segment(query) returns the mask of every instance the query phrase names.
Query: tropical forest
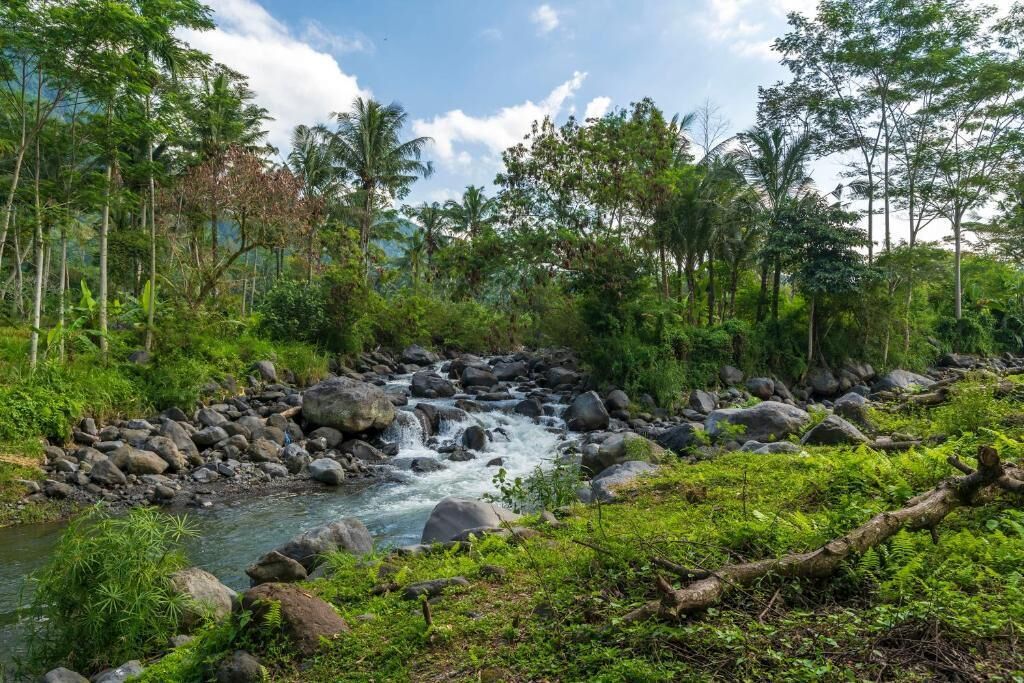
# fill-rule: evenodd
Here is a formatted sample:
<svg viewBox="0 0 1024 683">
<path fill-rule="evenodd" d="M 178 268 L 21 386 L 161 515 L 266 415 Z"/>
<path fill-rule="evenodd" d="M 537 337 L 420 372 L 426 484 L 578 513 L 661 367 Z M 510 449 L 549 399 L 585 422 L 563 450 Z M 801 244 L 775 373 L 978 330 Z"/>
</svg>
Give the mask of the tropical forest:
<svg viewBox="0 0 1024 683">
<path fill-rule="evenodd" d="M 364 3 L 255 0 L 2 0 L 0 29 L 0 681 L 51 683 L 877 681 L 1024 681 L 1024 3 L 937 0 L 697 0 L 679 2 Z M 567 72 L 574 75 L 545 98 L 536 94 Z"/>
</svg>

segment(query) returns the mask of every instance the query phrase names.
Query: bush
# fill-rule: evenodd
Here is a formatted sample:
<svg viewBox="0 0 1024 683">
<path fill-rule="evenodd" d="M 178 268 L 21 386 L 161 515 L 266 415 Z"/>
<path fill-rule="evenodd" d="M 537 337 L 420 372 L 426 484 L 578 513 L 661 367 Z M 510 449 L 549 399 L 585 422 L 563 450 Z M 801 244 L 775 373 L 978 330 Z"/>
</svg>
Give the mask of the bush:
<svg viewBox="0 0 1024 683">
<path fill-rule="evenodd" d="M 180 547 L 182 539 L 195 533 L 182 518 L 171 517 L 151 508 L 136 508 L 122 517 L 112 517 L 97 506 L 68 524 L 47 565 L 29 578 L 34 590 L 26 621 L 30 624 L 28 668 L 38 670 L 62 664 L 74 670 L 91 671 L 150 654 L 166 645 L 167 640 L 175 634 L 186 600 L 172 591 L 169 581 L 171 574 L 187 565 Z"/>
<path fill-rule="evenodd" d="M 282 279 L 277 281 L 261 302 L 259 309 L 260 314 L 259 331 L 272 339 L 280 341 L 303 341 L 313 344 L 321 344 L 325 339 L 329 323 L 323 290 L 318 286 L 303 282 Z"/>
<path fill-rule="evenodd" d="M 517 512 L 528 512 L 554 509 L 578 501 L 577 493 L 581 480 L 581 470 L 579 465 L 565 462 L 557 462 L 554 467 L 546 471 L 539 465 L 524 479 L 520 477 L 510 480 L 505 469 L 501 467 L 492 480 L 498 491 L 497 495 L 488 494 L 483 497 L 502 504 Z"/>
</svg>

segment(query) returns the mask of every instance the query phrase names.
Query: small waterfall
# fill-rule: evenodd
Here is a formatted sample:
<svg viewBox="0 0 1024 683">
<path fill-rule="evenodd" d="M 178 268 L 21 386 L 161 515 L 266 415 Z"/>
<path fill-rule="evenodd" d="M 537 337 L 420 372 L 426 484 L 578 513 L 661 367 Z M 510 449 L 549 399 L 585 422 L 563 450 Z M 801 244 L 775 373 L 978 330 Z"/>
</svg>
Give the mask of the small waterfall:
<svg viewBox="0 0 1024 683">
<path fill-rule="evenodd" d="M 424 442 L 423 426 L 418 418 L 411 411 L 398 410 L 394 421 L 386 428 L 382 435 L 383 439 L 389 442 L 397 442 L 402 449 L 422 446 Z"/>
</svg>

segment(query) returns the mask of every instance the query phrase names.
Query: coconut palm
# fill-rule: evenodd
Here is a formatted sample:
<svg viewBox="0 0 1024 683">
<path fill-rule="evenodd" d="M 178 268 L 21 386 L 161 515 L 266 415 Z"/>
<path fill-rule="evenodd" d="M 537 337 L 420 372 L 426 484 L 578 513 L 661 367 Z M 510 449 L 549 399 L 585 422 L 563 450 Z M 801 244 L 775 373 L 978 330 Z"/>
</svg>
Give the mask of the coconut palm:
<svg viewBox="0 0 1024 683">
<path fill-rule="evenodd" d="M 427 280 L 432 279 L 433 271 L 433 256 L 443 244 L 445 239 L 445 233 L 448 229 L 450 218 L 448 213 L 440 203 L 436 201 L 431 203 L 424 202 L 420 206 L 406 210 L 409 216 L 419 223 L 422 229 L 423 248 L 426 257 L 427 273 Z"/>
<path fill-rule="evenodd" d="M 482 187 L 470 185 L 466 189 L 462 196 L 461 201 L 449 200 L 445 203 L 445 208 L 457 230 L 466 235 L 471 239 L 475 239 L 483 230 L 494 225 L 497 220 L 497 201 L 493 198 L 488 198 L 484 193 Z"/>
<path fill-rule="evenodd" d="M 353 176 L 359 207 L 360 246 L 364 264 L 368 265 L 369 243 L 377 212 L 394 201 L 407 195 L 410 185 L 419 177 L 429 177 L 433 169 L 430 163 L 421 160 L 423 149 L 430 139 L 423 136 L 402 141 L 401 136 L 408 117 L 406 112 L 397 102 L 386 106 L 375 100 L 358 97 L 354 100 L 351 111 L 333 114 L 337 124 L 334 142 L 339 160 Z"/>
<path fill-rule="evenodd" d="M 761 289 L 756 320 L 763 320 L 769 267 L 774 267 L 773 288 L 771 310 L 773 319 L 777 319 L 779 294 L 781 278 L 781 255 L 770 250 L 771 237 L 775 233 L 779 218 L 784 210 L 794 201 L 798 201 L 811 191 L 814 183 L 807 171 L 813 144 L 813 137 L 806 133 L 789 136 L 780 128 L 754 127 L 739 136 L 740 146 L 733 154 L 733 158 L 756 192 L 763 212 L 768 233 L 767 247 L 762 254 Z"/>
<path fill-rule="evenodd" d="M 317 237 L 320 226 L 340 200 L 346 188 L 347 169 L 339 163 L 331 132 L 323 125 L 312 126 L 300 125 L 293 130 L 290 151 L 287 158 L 287 165 L 301 184 L 303 198 L 309 210 L 309 223 L 307 227 L 307 280 L 312 282 L 317 246 Z"/>
</svg>

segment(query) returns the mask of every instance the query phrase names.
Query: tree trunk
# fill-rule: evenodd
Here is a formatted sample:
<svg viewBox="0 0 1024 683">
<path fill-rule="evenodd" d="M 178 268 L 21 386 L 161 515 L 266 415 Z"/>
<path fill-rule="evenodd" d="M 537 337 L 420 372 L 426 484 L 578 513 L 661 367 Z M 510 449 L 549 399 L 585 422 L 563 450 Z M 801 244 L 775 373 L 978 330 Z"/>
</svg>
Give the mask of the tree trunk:
<svg viewBox="0 0 1024 683">
<path fill-rule="evenodd" d="M 953 224 L 955 243 L 955 275 L 954 273 L 955 285 L 954 316 L 958 320 L 962 319 L 962 293 L 961 270 L 961 228 L 959 212 L 955 217 Z"/>
<path fill-rule="evenodd" d="M 867 229 L 868 247 L 868 264 L 871 265 L 873 261 L 873 249 L 874 245 L 873 236 L 873 221 L 874 213 L 873 204 L 875 187 L 873 177 L 872 165 L 868 160 L 866 167 L 868 177 L 867 190 L 867 212 L 868 224 Z"/>
<path fill-rule="evenodd" d="M 813 354 L 815 337 L 814 333 L 815 329 L 815 310 L 816 298 L 812 295 L 809 302 L 808 344 L 807 347 L 807 367 L 809 368 L 813 367 Z"/>
<path fill-rule="evenodd" d="M 769 265 L 766 258 L 761 263 L 761 280 L 756 315 L 755 322 L 759 323 L 763 321 L 767 303 L 767 293 Z"/>
<path fill-rule="evenodd" d="M 886 107 L 886 100 L 884 96 L 882 98 L 882 118 L 884 143 L 883 156 L 883 191 L 884 213 L 884 243 L 886 254 L 891 251 L 890 201 L 889 186 L 889 144 L 888 117 Z"/>
<path fill-rule="evenodd" d="M 59 353 L 62 361 L 65 357 L 65 345 L 64 341 L 65 331 L 65 300 L 67 288 L 67 277 L 68 273 L 67 262 L 67 231 L 62 222 L 61 233 L 61 263 L 60 284 L 58 292 L 58 327 L 60 331 L 59 342 Z"/>
<path fill-rule="evenodd" d="M 30 339 L 29 365 L 34 369 L 37 363 L 41 321 L 44 270 L 43 225 L 42 209 L 40 197 L 40 143 L 37 135 L 35 147 L 34 196 L 35 208 L 35 220 L 33 244 L 35 255 L 35 273 L 32 318 L 32 329 Z"/>
<path fill-rule="evenodd" d="M 659 247 L 660 269 L 662 289 L 662 296 L 663 300 L 667 300 L 669 297 L 668 272 L 667 267 L 666 250 L 664 244 L 660 244 Z"/>
<path fill-rule="evenodd" d="M 781 258 L 777 256 L 775 258 L 772 291 L 772 305 L 771 310 L 772 320 L 775 321 L 778 319 L 778 309 L 781 284 Z"/>
<path fill-rule="evenodd" d="M 99 235 L 99 323 L 100 345 L 102 355 L 105 361 L 109 352 L 108 331 L 108 256 L 107 251 L 108 233 L 110 221 L 110 210 L 111 188 L 113 177 L 113 162 L 108 161 L 106 165 L 104 199 Z"/>
<path fill-rule="evenodd" d="M 714 313 L 716 301 L 715 279 L 714 266 L 714 260 L 709 257 L 708 268 L 708 280 L 707 293 L 708 299 L 707 303 L 708 319 L 708 326 L 714 326 Z"/>
<path fill-rule="evenodd" d="M 146 351 L 151 351 L 153 343 L 157 289 L 157 249 L 156 244 L 157 236 L 155 222 L 155 181 L 152 168 L 153 160 L 153 151 L 152 140 L 147 136 L 147 150 L 149 197 L 149 283 L 150 294 L 147 304 L 147 322 L 144 346 Z M 148 121 L 150 115 L 150 100 L 147 95 L 146 104 L 146 116 Z M 143 224 L 146 224 L 146 203 L 143 202 Z"/>
</svg>

